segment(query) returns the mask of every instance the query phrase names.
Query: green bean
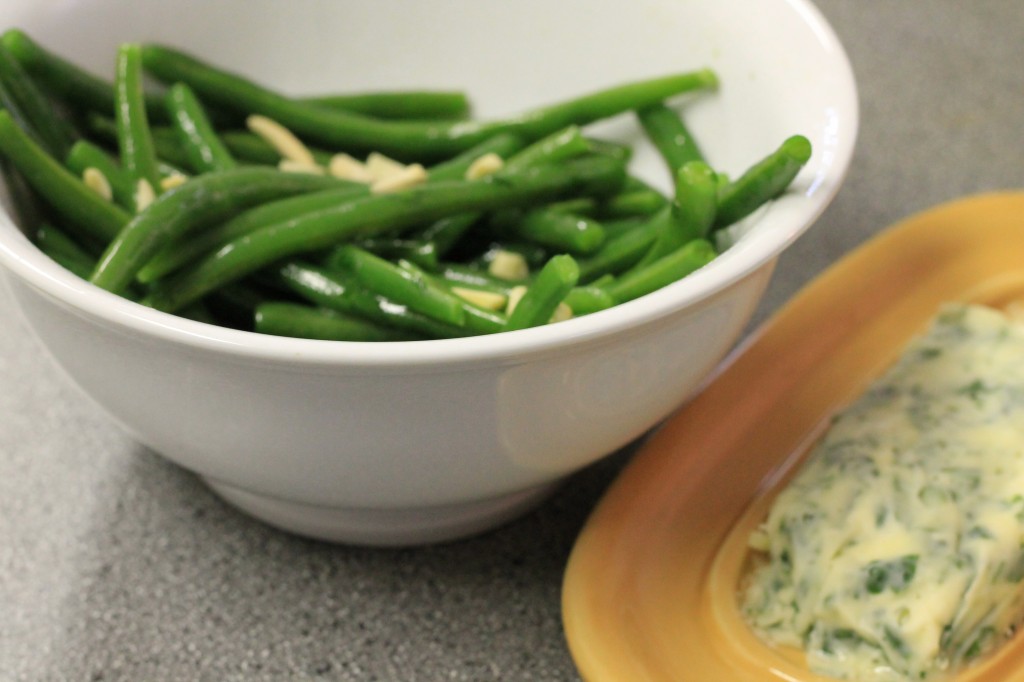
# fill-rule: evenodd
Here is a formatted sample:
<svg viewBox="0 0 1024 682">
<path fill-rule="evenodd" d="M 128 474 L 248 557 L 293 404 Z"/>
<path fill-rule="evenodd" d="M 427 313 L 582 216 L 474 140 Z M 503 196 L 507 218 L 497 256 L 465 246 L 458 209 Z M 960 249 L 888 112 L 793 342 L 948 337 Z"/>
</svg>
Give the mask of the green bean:
<svg viewBox="0 0 1024 682">
<path fill-rule="evenodd" d="M 436 276 L 446 282 L 449 287 L 460 287 L 508 296 L 514 284 L 494 277 L 483 271 L 459 263 L 444 263 L 436 272 Z M 573 310 L 574 315 L 584 315 L 611 307 L 616 303 L 602 287 L 614 279 L 609 276 L 586 285 L 573 287 L 563 301 Z"/>
<path fill-rule="evenodd" d="M 247 131 L 237 130 L 226 130 L 220 134 L 221 140 L 231 153 L 240 160 L 252 163 L 275 165 L 281 160 L 281 155 L 277 150 L 262 138 Z M 324 166 L 328 165 L 333 154 L 325 150 L 313 147 L 309 147 L 315 161 L 319 164 Z"/>
<path fill-rule="evenodd" d="M 715 219 L 718 186 L 715 172 L 703 161 L 690 161 L 680 167 L 676 173 L 676 188 L 675 197 L 671 206 L 667 211 L 668 215 L 657 239 L 642 259 L 633 267 L 638 268 L 645 267 L 695 239 L 706 237 Z"/>
<path fill-rule="evenodd" d="M 338 180 L 335 186 L 322 190 L 270 201 L 246 210 L 224 222 L 218 223 L 170 241 L 153 256 L 137 273 L 137 280 L 143 283 L 152 282 L 177 270 L 231 241 L 266 226 L 288 220 L 298 215 L 341 204 L 354 198 L 369 195 L 369 188 L 365 185 Z"/>
<path fill-rule="evenodd" d="M 604 244 L 605 234 L 601 224 L 590 218 L 559 210 L 552 210 L 547 207 L 541 207 L 516 214 L 520 215 L 504 218 L 509 223 L 505 230 L 511 234 L 549 248 L 579 254 L 593 253 Z"/>
<path fill-rule="evenodd" d="M 209 120 L 204 107 L 187 85 L 179 83 L 170 87 L 167 94 L 167 106 L 172 122 L 173 129 L 178 133 L 179 139 L 190 161 L 191 169 L 199 173 L 213 171 L 227 170 L 237 166 L 236 161 L 220 139 Z"/>
<path fill-rule="evenodd" d="M 18 225 L 25 230 L 32 230 L 46 222 L 47 209 L 22 175 L 17 169 L 9 158 L 0 153 L 0 182 L 7 191 L 14 217 Z"/>
<path fill-rule="evenodd" d="M 650 221 L 650 217 L 641 217 L 633 216 L 633 217 L 614 219 L 602 219 L 602 226 L 606 235 L 606 242 L 616 238 Z"/>
<path fill-rule="evenodd" d="M 348 314 L 358 316 L 388 326 L 428 338 L 449 338 L 472 335 L 468 329 L 446 324 L 409 310 L 404 306 L 367 291 L 355 284 L 351 277 L 344 273 L 295 261 L 284 263 L 277 272 L 283 283 L 293 291 L 314 304 Z"/>
<path fill-rule="evenodd" d="M 276 120 L 300 136 L 330 147 L 365 152 L 376 150 L 396 158 L 412 159 L 447 158 L 501 132 L 512 132 L 528 140 L 536 140 L 573 124 L 580 125 L 661 101 L 672 96 L 697 89 L 715 87 L 717 77 L 709 70 L 674 75 L 615 87 L 528 112 L 509 119 L 488 122 L 460 121 L 454 123 L 387 121 L 306 104 L 283 96 L 244 78 L 213 67 L 174 49 L 155 45 L 146 45 L 144 55 L 147 71 L 165 82 L 186 82 L 203 98 L 242 112 L 265 115 Z"/>
<path fill-rule="evenodd" d="M 454 293 L 444 279 L 435 277 L 424 271 L 414 264 L 407 261 L 399 261 L 398 265 L 403 269 L 420 278 L 432 282 L 436 287 L 440 288 L 454 296 L 462 309 L 464 316 L 463 327 L 475 334 L 490 334 L 504 331 L 507 318 L 502 314 L 482 307 Z"/>
<path fill-rule="evenodd" d="M 330 309 L 311 307 L 307 305 L 276 301 L 262 303 L 256 307 L 254 315 L 254 330 L 259 333 L 280 336 L 339 341 L 407 341 L 421 339 L 421 336 L 392 328 Z"/>
<path fill-rule="evenodd" d="M 546 206 L 548 210 L 580 215 L 593 218 L 597 211 L 598 205 L 596 201 L 592 198 L 586 197 L 580 197 L 551 203 Z"/>
<path fill-rule="evenodd" d="M 615 219 L 636 216 L 652 216 L 665 207 L 669 202 L 659 191 L 647 189 L 624 191 L 603 201 L 597 209 L 602 219 Z"/>
<path fill-rule="evenodd" d="M 685 164 L 692 161 L 705 161 L 704 157 L 695 140 L 679 114 L 662 102 L 637 110 L 636 115 L 644 131 L 666 163 L 672 176 Z"/>
<path fill-rule="evenodd" d="M 574 286 L 565 297 L 564 301 L 570 308 L 575 316 L 580 316 L 589 314 L 615 306 L 615 301 L 609 293 L 599 286 L 590 284 L 582 286 Z"/>
<path fill-rule="evenodd" d="M 38 78 L 50 90 L 67 101 L 77 103 L 86 109 L 102 112 L 109 116 L 114 113 L 114 89 L 111 83 L 88 72 L 45 49 L 19 29 L 10 29 L 3 34 L 2 42 L 29 73 Z M 162 110 L 163 106 L 158 96 L 147 95 L 150 111 Z"/>
<path fill-rule="evenodd" d="M 46 153 L 50 154 L 49 150 L 45 148 L 45 144 L 33 124 L 29 116 L 23 110 L 11 91 L 10 92 L 0 79 L 0 111 L 6 111 L 12 118 L 20 129 L 43 148 Z"/>
<path fill-rule="evenodd" d="M 5 32 L 0 39 L 3 44 L 29 74 L 40 82 L 43 88 L 69 105 L 80 110 L 98 112 L 111 117 L 115 112 L 113 83 L 85 70 L 42 47 L 21 30 L 12 28 Z M 162 96 L 156 93 L 146 92 L 144 96 L 151 123 L 165 123 L 168 119 Z M 238 117 L 217 109 L 209 112 L 216 123 L 223 126 L 237 123 Z"/>
<path fill-rule="evenodd" d="M 66 154 L 74 134 L 68 123 L 58 116 L 53 105 L 38 88 L 9 50 L 0 43 L 0 83 L 30 124 L 45 149 L 56 158 L 63 158 Z"/>
<path fill-rule="evenodd" d="M 91 272 L 94 265 L 93 260 L 79 258 L 72 254 L 59 251 L 49 251 L 47 247 L 41 245 L 40 250 L 49 258 L 61 266 L 81 279 L 87 280 Z"/>
<path fill-rule="evenodd" d="M 592 150 L 589 142 L 582 134 L 579 127 L 575 125 L 570 125 L 532 143 L 508 159 L 503 169 L 504 172 L 515 172 L 519 170 L 543 163 L 556 163 L 585 154 Z M 621 163 L 626 163 L 625 159 L 616 159 Z"/>
<path fill-rule="evenodd" d="M 394 260 L 403 259 L 432 270 L 438 268 L 438 256 L 435 243 L 431 241 L 423 241 L 415 239 L 405 239 L 397 237 L 374 237 L 362 241 L 357 245 L 376 255 Z"/>
<path fill-rule="evenodd" d="M 141 48 L 138 44 L 123 44 L 118 48 L 115 78 L 115 122 L 117 127 L 120 156 L 124 169 L 138 181 L 148 182 L 155 195 L 161 193 L 161 178 L 157 165 L 157 158 L 150 130 L 143 97 Z M 141 208 L 136 200 L 136 211 Z"/>
<path fill-rule="evenodd" d="M 640 260 L 656 238 L 662 228 L 660 220 L 652 219 L 640 223 L 631 229 L 624 230 L 608 240 L 598 252 L 578 261 L 581 282 L 588 283 L 605 274 L 621 272 Z"/>
<path fill-rule="evenodd" d="M 8 112 L 0 110 L 0 152 L 10 160 L 30 185 L 57 213 L 75 226 L 82 232 L 105 243 L 114 238 L 131 217 L 127 212 L 100 197 L 43 150 L 40 146 L 18 127 Z"/>
<path fill-rule="evenodd" d="M 205 174 L 165 193 L 121 230 L 101 258 L 90 280 L 96 285 L 116 293 L 124 290 L 150 258 L 167 243 L 199 226 L 213 223 L 248 207 L 278 198 L 324 189 L 338 183 L 336 179 L 304 174 L 282 173 L 273 169 L 254 167 Z"/>
<path fill-rule="evenodd" d="M 786 189 L 810 158 L 812 150 L 809 140 L 800 134 L 786 139 L 778 149 L 746 171 L 743 175 L 720 190 L 717 203 L 717 212 L 714 228 L 722 228 L 737 222 L 750 214 L 766 202 L 776 197 Z"/>
<path fill-rule="evenodd" d="M 423 119 L 428 120 L 463 119 L 467 117 L 470 111 L 469 100 L 464 93 L 456 91 L 405 91 L 403 92 L 373 92 L 314 96 L 298 98 L 303 103 L 330 108 L 339 109 L 372 117 L 391 119 Z"/>
<path fill-rule="evenodd" d="M 371 291 L 436 320 L 458 326 L 463 324 L 465 316 L 458 298 L 446 290 L 433 285 L 429 280 L 413 269 L 401 267 L 352 245 L 343 245 L 334 250 L 330 264 L 334 267 L 351 273 L 362 286 Z"/>
<path fill-rule="evenodd" d="M 518 330 L 546 324 L 551 318 L 558 306 L 577 283 L 580 273 L 577 263 L 571 256 L 563 254 L 553 256 L 540 271 L 510 314 L 506 326 L 507 330 Z"/>
<path fill-rule="evenodd" d="M 151 127 L 150 132 L 157 158 L 161 161 L 180 169 L 190 167 L 190 161 L 187 154 L 178 141 L 176 133 L 168 127 Z M 116 148 L 118 143 L 118 135 L 116 123 L 113 119 L 94 112 L 87 114 L 81 119 L 88 137 L 93 138 L 104 146 Z"/>
<path fill-rule="evenodd" d="M 443 180 L 456 180 L 463 179 L 470 166 L 478 159 L 486 154 L 493 153 L 504 159 L 517 152 L 523 148 L 523 142 L 514 135 L 506 133 L 491 137 L 448 160 L 434 165 L 429 170 L 430 181 Z"/>
<path fill-rule="evenodd" d="M 692 161 L 683 165 L 676 174 L 674 209 L 683 234 L 706 237 L 714 223 L 717 210 L 717 173 L 703 161 Z"/>
<path fill-rule="evenodd" d="M 716 255 L 714 247 L 706 239 L 696 239 L 642 269 L 633 271 L 617 279 L 604 288 L 618 304 L 634 299 L 652 292 L 680 279 L 712 261 Z"/>
<path fill-rule="evenodd" d="M 89 263 L 90 267 L 95 265 L 95 256 L 91 254 L 71 237 L 50 223 L 43 223 L 35 231 L 33 241 L 41 250 L 48 254 L 58 253 L 70 256 L 83 263 Z"/>
<path fill-rule="evenodd" d="M 504 174 L 517 172 L 535 165 L 567 160 L 585 153 L 590 148 L 576 126 L 570 126 L 513 153 L 503 167 L 494 174 L 500 177 Z M 440 256 L 446 255 L 460 238 L 483 217 L 479 212 L 447 216 L 429 226 L 421 233 L 420 238 L 434 243 L 436 252 Z M 503 137 L 508 134 L 503 134 L 496 137 Z"/>
<path fill-rule="evenodd" d="M 81 177 L 88 168 L 94 168 L 104 175 L 111 188 L 114 201 L 119 205 L 129 209 L 134 206 L 136 188 L 133 179 L 119 165 L 117 161 L 101 148 L 86 140 L 78 140 L 71 148 L 66 159 L 65 163 L 69 170 Z"/>
<path fill-rule="evenodd" d="M 624 163 L 628 163 L 632 159 L 633 153 L 633 149 L 630 145 L 594 138 L 586 138 L 592 152 L 611 156 L 620 160 Z"/>
<path fill-rule="evenodd" d="M 433 222 L 419 233 L 418 238 L 423 241 L 433 244 L 433 248 L 438 257 L 442 257 L 447 254 L 475 223 L 481 218 L 481 214 L 476 212 L 445 217 Z"/>
<path fill-rule="evenodd" d="M 330 247 L 345 241 L 398 230 L 455 213 L 492 209 L 554 200 L 571 193 L 600 194 L 612 191 L 623 181 L 624 167 L 612 159 L 596 157 L 567 163 L 559 167 L 542 166 L 517 173 L 471 181 L 430 183 L 393 194 L 375 195 L 271 225 L 227 244 L 214 254 L 176 276 L 156 284 L 148 304 L 163 310 L 172 311 L 216 288 L 282 258 Z"/>
<path fill-rule="evenodd" d="M 95 257 L 61 230 L 48 223 L 43 223 L 35 231 L 33 235 L 33 241 L 40 250 L 50 258 L 66 269 L 82 279 L 87 279 L 96 261 Z"/>
<path fill-rule="evenodd" d="M 244 162 L 267 165 L 277 165 L 281 158 L 281 154 L 263 139 L 247 131 L 235 130 L 226 130 L 219 133 L 219 138 L 230 154 Z M 178 133 L 166 126 L 151 127 L 151 132 L 158 157 L 180 167 L 189 167 L 192 163 L 178 140 Z M 116 126 L 113 120 L 105 116 L 93 113 L 86 116 L 84 121 L 89 133 L 107 143 L 116 142 Z M 319 149 L 309 148 L 318 164 L 327 165 L 330 161 L 332 153 Z"/>
<path fill-rule="evenodd" d="M 435 272 L 436 276 L 441 278 L 451 287 L 456 286 L 507 295 L 514 284 L 494 277 L 488 273 L 474 267 L 459 263 L 443 263 Z"/>
</svg>

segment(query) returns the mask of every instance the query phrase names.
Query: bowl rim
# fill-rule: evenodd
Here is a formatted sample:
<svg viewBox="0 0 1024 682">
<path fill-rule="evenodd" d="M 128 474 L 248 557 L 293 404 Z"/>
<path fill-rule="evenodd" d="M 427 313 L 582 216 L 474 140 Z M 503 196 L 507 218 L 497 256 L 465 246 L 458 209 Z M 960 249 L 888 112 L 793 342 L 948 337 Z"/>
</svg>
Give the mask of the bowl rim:
<svg viewBox="0 0 1024 682">
<path fill-rule="evenodd" d="M 676 311 L 699 304 L 769 264 L 816 221 L 837 193 L 851 163 L 860 120 L 854 73 L 847 54 L 833 28 L 809 0 L 783 0 L 814 36 L 833 75 L 830 89 L 835 98 L 829 118 L 829 148 L 815 151 L 826 155 L 812 178 L 807 166 L 798 178 L 800 192 L 790 190 L 751 218 L 753 228 L 706 267 L 653 293 L 599 312 L 555 324 L 511 332 L 462 338 L 396 342 L 346 342 L 271 336 L 217 326 L 158 311 L 103 290 L 75 276 L 44 255 L 17 227 L 12 217 L 0 206 L 0 262 L 7 270 L 46 295 L 104 324 L 199 350 L 268 361 L 284 361 L 291 364 L 397 366 L 437 365 L 508 358 L 570 348 L 581 342 L 606 338 L 661 320 Z"/>
</svg>

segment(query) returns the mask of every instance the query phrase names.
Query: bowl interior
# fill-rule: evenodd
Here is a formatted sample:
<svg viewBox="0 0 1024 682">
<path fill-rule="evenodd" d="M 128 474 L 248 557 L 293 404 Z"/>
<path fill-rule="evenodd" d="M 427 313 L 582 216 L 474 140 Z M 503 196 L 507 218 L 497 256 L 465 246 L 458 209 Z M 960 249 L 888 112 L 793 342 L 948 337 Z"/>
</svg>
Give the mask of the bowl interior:
<svg viewBox="0 0 1024 682">
<path fill-rule="evenodd" d="M 510 343 L 547 343 L 663 316 L 723 288 L 772 259 L 817 217 L 838 189 L 850 159 L 857 128 L 857 105 L 853 77 L 841 45 L 814 7 L 802 0 L 724 0 L 702 3 L 680 0 L 584 0 L 495 2 L 379 0 L 369 3 L 328 0 L 231 0 L 128 3 L 121 0 L 55 1 L 9 0 L 0 7 L 0 27 L 20 26 L 48 47 L 103 75 L 111 74 L 115 46 L 122 41 L 161 41 L 192 51 L 213 62 L 293 94 L 333 91 L 415 88 L 465 89 L 479 116 L 508 114 L 620 82 L 708 66 L 719 72 L 721 90 L 678 103 L 712 165 L 735 176 L 796 132 L 810 137 L 816 151 L 791 192 L 742 226 L 743 238 L 712 265 L 681 282 L 635 302 L 564 324 L 474 341 L 498 348 Z M 14 253 L 15 269 L 41 287 L 58 283 L 81 294 L 86 304 L 110 308 L 101 314 L 120 316 L 134 325 L 174 326 L 167 316 L 133 306 L 111 306 L 23 247 L 0 224 L 0 257 Z M 593 135 L 635 144 L 633 172 L 668 191 L 669 175 L 628 114 L 590 128 Z M 212 339 L 227 331 L 207 330 Z"/>
</svg>

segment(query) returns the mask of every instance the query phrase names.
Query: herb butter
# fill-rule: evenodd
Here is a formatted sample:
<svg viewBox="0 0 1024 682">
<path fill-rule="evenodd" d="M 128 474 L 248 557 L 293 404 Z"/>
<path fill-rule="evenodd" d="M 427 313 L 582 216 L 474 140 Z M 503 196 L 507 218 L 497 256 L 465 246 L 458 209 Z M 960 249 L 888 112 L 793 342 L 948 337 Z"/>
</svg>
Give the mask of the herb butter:
<svg viewBox="0 0 1024 682">
<path fill-rule="evenodd" d="M 1008 638 L 1022 619 L 1024 591 L 1024 326 L 984 306 L 946 306 L 925 334 L 911 343 L 898 362 L 858 401 L 838 415 L 794 479 L 776 498 L 763 524 L 751 535 L 750 544 L 763 558 L 741 591 L 742 608 L 749 623 L 769 643 L 804 648 L 810 668 L 819 674 L 862 682 L 934 679 L 963 666 Z"/>
</svg>

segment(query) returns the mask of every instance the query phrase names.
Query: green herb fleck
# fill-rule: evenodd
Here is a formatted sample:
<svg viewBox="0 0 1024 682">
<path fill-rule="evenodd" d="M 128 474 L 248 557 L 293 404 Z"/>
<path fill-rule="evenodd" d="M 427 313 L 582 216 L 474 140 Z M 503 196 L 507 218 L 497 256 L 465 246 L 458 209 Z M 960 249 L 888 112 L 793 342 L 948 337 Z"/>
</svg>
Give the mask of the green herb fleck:
<svg viewBox="0 0 1024 682">
<path fill-rule="evenodd" d="M 866 572 L 865 587 L 870 594 L 879 594 L 888 589 L 897 592 L 904 591 L 913 579 L 917 569 L 918 555 L 908 555 L 889 561 L 875 561 L 867 565 Z"/>
</svg>

